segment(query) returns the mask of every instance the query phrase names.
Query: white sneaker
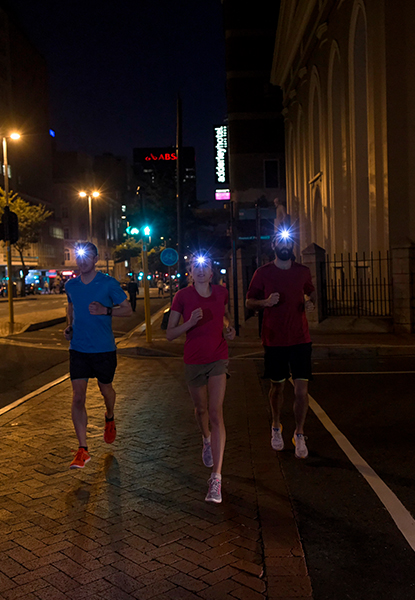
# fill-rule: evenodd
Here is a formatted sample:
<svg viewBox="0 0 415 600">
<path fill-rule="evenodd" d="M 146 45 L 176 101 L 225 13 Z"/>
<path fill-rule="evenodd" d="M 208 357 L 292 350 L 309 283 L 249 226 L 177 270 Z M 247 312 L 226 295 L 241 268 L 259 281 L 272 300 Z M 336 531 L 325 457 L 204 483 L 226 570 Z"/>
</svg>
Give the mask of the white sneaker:
<svg viewBox="0 0 415 600">
<path fill-rule="evenodd" d="M 221 480 L 212 476 L 208 481 L 209 486 L 207 494 L 205 498 L 205 502 L 222 503 L 221 484 Z"/>
<path fill-rule="evenodd" d="M 202 458 L 203 462 L 206 467 L 211 468 L 213 465 L 213 459 L 211 447 L 211 443 L 209 442 L 204 441 L 203 443 Z"/>
<path fill-rule="evenodd" d="M 282 425 L 280 424 L 279 428 L 272 427 L 271 432 L 271 446 L 274 450 L 279 451 L 280 451 L 284 449 L 284 442 L 282 436 Z"/>
<path fill-rule="evenodd" d="M 295 457 L 300 459 L 304 459 L 307 458 L 308 454 L 308 450 L 305 441 L 307 438 L 302 434 L 296 434 L 294 433 L 292 440 L 293 443 L 295 447 Z"/>
</svg>

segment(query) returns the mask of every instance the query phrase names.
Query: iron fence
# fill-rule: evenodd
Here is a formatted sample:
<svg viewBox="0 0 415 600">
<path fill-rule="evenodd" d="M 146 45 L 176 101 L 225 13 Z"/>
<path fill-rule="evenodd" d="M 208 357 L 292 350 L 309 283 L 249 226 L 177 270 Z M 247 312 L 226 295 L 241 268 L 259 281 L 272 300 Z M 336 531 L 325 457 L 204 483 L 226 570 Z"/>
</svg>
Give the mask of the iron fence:
<svg viewBox="0 0 415 600">
<path fill-rule="evenodd" d="M 364 252 L 361 259 L 356 253 L 354 259 L 349 253 L 346 258 L 342 253 L 338 259 L 335 254 L 333 259 L 326 257 L 325 263 L 321 263 L 322 298 L 323 312 L 324 317 L 332 316 L 383 317 L 388 317 L 392 315 L 392 289 L 391 266 L 389 252 L 383 258 L 380 251 L 376 258 L 372 252 L 368 258 Z"/>
</svg>

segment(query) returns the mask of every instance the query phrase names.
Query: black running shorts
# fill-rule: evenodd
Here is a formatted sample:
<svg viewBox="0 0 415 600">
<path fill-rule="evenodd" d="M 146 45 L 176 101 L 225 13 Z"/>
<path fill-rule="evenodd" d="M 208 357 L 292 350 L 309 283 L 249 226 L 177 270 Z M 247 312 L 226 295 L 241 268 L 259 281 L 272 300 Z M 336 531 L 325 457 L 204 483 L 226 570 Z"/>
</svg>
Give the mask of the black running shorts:
<svg viewBox="0 0 415 600">
<path fill-rule="evenodd" d="M 85 353 L 70 349 L 70 380 L 95 378 L 101 383 L 106 384 L 112 383 L 117 365 L 117 358 L 116 351 L 97 353 Z"/>
<path fill-rule="evenodd" d="M 292 376 L 293 380 L 297 379 L 312 380 L 311 356 L 311 343 L 307 343 L 285 347 L 281 346 L 277 347 L 272 347 L 264 346 L 264 378 L 268 378 L 275 382 L 279 382 L 288 379 Z"/>
</svg>

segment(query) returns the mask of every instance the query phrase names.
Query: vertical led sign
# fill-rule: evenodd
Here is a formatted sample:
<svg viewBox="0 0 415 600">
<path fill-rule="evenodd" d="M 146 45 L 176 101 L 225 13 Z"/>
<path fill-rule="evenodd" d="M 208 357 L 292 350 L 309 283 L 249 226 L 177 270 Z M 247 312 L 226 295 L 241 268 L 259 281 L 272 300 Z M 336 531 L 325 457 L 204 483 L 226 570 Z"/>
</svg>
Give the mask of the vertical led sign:
<svg viewBox="0 0 415 600">
<path fill-rule="evenodd" d="M 228 165 L 228 128 L 226 125 L 214 126 L 215 154 L 215 179 L 216 185 L 220 185 L 227 186 L 229 182 Z"/>
</svg>

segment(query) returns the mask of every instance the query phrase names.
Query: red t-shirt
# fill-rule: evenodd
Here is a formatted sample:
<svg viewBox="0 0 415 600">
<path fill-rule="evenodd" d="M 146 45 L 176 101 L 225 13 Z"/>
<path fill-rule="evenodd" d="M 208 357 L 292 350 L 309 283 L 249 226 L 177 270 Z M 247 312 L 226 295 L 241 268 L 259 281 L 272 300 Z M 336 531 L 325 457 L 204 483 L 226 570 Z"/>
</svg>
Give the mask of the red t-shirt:
<svg viewBox="0 0 415 600">
<path fill-rule="evenodd" d="M 223 320 L 228 298 L 228 290 L 221 285 L 211 285 L 212 294 L 206 298 L 198 294 L 193 284 L 189 286 L 177 292 L 173 300 L 171 310 L 181 314 L 184 322 L 188 321 L 193 311 L 200 307 L 203 311 L 203 316 L 196 325 L 186 332 L 186 339 L 184 347 L 184 363 L 189 364 L 205 364 L 228 358 L 228 349 L 226 341 L 223 336 Z"/>
<path fill-rule="evenodd" d="M 304 294 L 309 295 L 314 289 L 309 268 L 293 261 L 291 268 L 286 270 L 278 268 L 273 261 L 256 270 L 250 284 L 246 297 L 258 300 L 267 299 L 271 293 L 277 292 L 281 295 L 278 304 L 264 309 L 262 328 L 262 341 L 264 346 L 289 346 L 311 342 L 304 306 Z"/>
</svg>

